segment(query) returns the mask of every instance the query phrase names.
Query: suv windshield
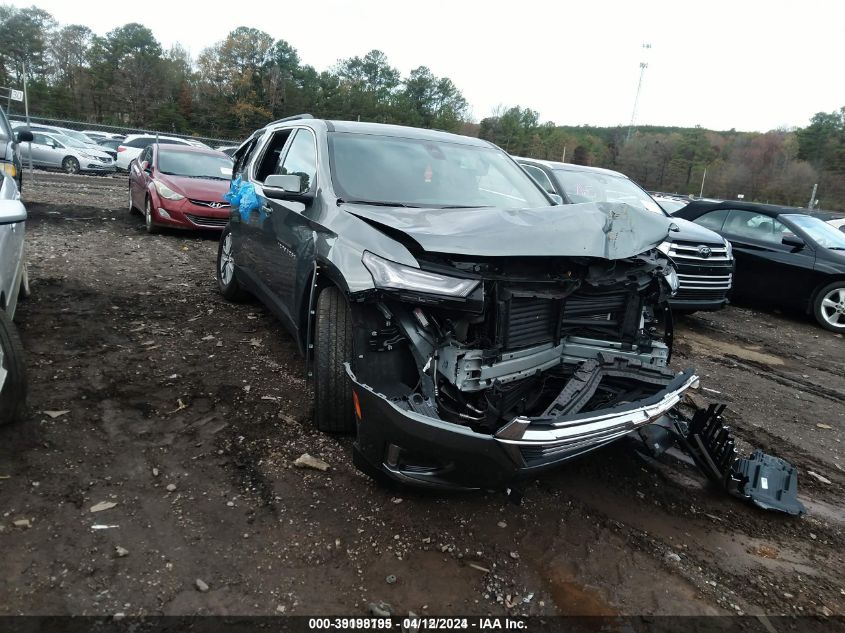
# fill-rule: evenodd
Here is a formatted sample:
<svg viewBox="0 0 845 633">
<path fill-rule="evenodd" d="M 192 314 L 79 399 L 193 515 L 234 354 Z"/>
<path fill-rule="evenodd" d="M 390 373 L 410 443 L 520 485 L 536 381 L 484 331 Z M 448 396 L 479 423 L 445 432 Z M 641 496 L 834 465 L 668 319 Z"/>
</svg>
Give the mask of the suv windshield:
<svg viewBox="0 0 845 633">
<path fill-rule="evenodd" d="M 555 169 L 554 172 L 569 201 L 574 204 L 588 202 L 602 202 L 625 203 L 665 216 L 666 214 L 656 202 L 643 190 L 627 178 L 598 172 Z"/>
<path fill-rule="evenodd" d="M 787 214 L 782 217 L 787 218 L 804 231 L 821 247 L 836 250 L 845 250 L 845 233 L 843 233 L 831 225 L 815 217 L 798 214 Z"/>
<path fill-rule="evenodd" d="M 350 133 L 332 133 L 330 139 L 333 184 L 338 194 L 344 200 L 412 207 L 483 207 L 528 208 L 546 207 L 552 205 L 531 178 L 500 149 L 437 141 Z"/>
<path fill-rule="evenodd" d="M 158 168 L 163 174 L 189 177 L 227 180 L 231 179 L 233 160 L 225 155 L 219 156 L 193 152 L 160 150 L 158 156 Z"/>
</svg>

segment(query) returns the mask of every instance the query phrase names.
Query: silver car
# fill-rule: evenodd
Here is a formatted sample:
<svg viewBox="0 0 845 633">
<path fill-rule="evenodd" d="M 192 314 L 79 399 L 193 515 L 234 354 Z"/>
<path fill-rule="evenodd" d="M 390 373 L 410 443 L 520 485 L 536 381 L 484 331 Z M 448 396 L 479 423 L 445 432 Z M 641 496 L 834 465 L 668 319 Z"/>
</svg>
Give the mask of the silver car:
<svg viewBox="0 0 845 633">
<path fill-rule="evenodd" d="M 24 409 L 26 390 L 26 376 L 21 342 L 12 321 L 20 294 L 27 295 L 29 290 L 24 254 L 24 241 L 26 210 L 20 199 L 16 183 L 9 175 L 4 175 L 0 187 L 0 425 L 12 422 L 20 418 Z"/>
<path fill-rule="evenodd" d="M 60 169 L 71 174 L 83 172 L 96 173 L 113 173 L 116 169 L 114 159 L 105 152 L 86 145 L 72 138 L 58 134 L 38 131 L 33 131 L 33 141 L 29 143 L 24 143 L 20 145 L 22 161 L 25 165 L 31 156 L 33 166 L 45 168 Z"/>
</svg>

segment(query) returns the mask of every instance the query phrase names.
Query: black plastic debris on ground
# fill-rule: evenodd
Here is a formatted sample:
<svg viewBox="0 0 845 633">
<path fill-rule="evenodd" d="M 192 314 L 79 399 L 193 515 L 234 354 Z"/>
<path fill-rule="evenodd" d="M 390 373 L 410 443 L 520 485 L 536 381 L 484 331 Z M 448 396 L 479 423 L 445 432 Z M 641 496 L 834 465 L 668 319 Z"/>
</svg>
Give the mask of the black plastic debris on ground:
<svg viewBox="0 0 845 633">
<path fill-rule="evenodd" d="M 725 404 L 712 404 L 706 409 L 699 409 L 690 421 L 685 433 L 681 433 L 684 447 L 709 478 L 733 495 L 746 500 L 763 509 L 779 511 L 794 516 L 804 514 L 806 509 L 797 498 L 797 473 L 795 468 L 783 459 L 769 455 L 758 449 L 747 458 L 739 457 L 729 428 L 725 426 L 721 415 L 725 408 Z"/>
</svg>

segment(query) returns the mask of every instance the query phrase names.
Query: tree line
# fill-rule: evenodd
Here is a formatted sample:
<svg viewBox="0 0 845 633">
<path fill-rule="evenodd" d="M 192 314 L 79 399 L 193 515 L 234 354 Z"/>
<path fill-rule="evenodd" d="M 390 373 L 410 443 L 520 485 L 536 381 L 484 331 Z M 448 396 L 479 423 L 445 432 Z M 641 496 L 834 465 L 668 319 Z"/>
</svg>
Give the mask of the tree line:
<svg viewBox="0 0 845 633">
<path fill-rule="evenodd" d="M 0 65 L 0 85 L 18 88 L 22 82 L 22 63 L 26 64 L 31 111 L 39 116 L 70 119 L 236 139 L 273 120 L 306 111 L 325 118 L 364 120 L 457 130 L 467 117 L 468 103 L 449 77 L 437 77 L 427 66 L 419 66 L 403 77 L 381 51 L 373 50 L 362 56 L 339 60 L 334 67 L 321 73 L 301 60 L 294 46 L 255 28 L 237 27 L 223 40 L 205 49 L 194 59 L 178 44 L 165 51 L 150 29 L 138 23 L 127 24 L 99 36 L 83 25 L 59 25 L 50 13 L 34 6 L 21 9 L 6 5 L 0 6 L 0 41 L 4 42 L 5 54 Z"/>
<path fill-rule="evenodd" d="M 684 128 L 641 126 L 632 131 L 625 127 L 559 126 L 550 122 L 540 123 L 537 111 L 516 106 L 495 113 L 479 122 L 478 135 L 499 145 L 512 154 L 614 169 L 624 173 L 649 190 L 735 200 L 741 194 L 745 200 L 807 207 L 814 185 L 818 184 L 817 199 L 821 208 L 845 210 L 845 107 L 837 112 L 816 114 L 806 128 L 773 130 L 766 132 L 711 131 L 700 127 Z"/>
<path fill-rule="evenodd" d="M 203 49 L 194 60 L 178 43 L 166 51 L 146 26 L 131 22 L 99 36 L 83 25 L 60 25 L 49 12 L 37 7 L 22 8 L 0 5 L 0 38 L 6 50 L 0 65 L 0 86 L 21 88 L 22 64 L 26 64 L 31 111 L 34 115 L 238 140 L 269 121 L 305 111 L 324 118 L 382 122 L 442 129 L 486 138 L 513 154 L 605 167 L 622 171 L 650 190 L 728 198 L 744 195 L 744 199 L 806 207 L 813 185 L 818 183 L 821 207 L 845 210 L 845 111 L 815 114 L 806 128 L 776 130 L 760 133 L 652 126 L 624 127 L 565 126 L 541 121 L 536 111 L 518 106 L 501 108 L 478 123 L 470 122 L 468 102 L 449 77 L 438 77 L 424 65 L 403 76 L 380 50 L 341 60 L 323 72 L 304 62 L 291 44 L 255 28 L 237 27 L 223 40 Z"/>
</svg>

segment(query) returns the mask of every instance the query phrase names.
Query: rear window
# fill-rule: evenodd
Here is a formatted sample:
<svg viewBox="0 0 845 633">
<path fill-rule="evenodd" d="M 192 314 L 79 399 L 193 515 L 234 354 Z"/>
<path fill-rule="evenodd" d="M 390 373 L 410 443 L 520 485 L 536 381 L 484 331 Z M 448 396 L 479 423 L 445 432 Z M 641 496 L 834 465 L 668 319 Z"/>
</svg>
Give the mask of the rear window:
<svg viewBox="0 0 845 633">
<path fill-rule="evenodd" d="M 154 141 L 154 137 L 139 137 L 123 144 L 128 147 L 138 148 L 141 149 L 149 145 Z"/>
</svg>

